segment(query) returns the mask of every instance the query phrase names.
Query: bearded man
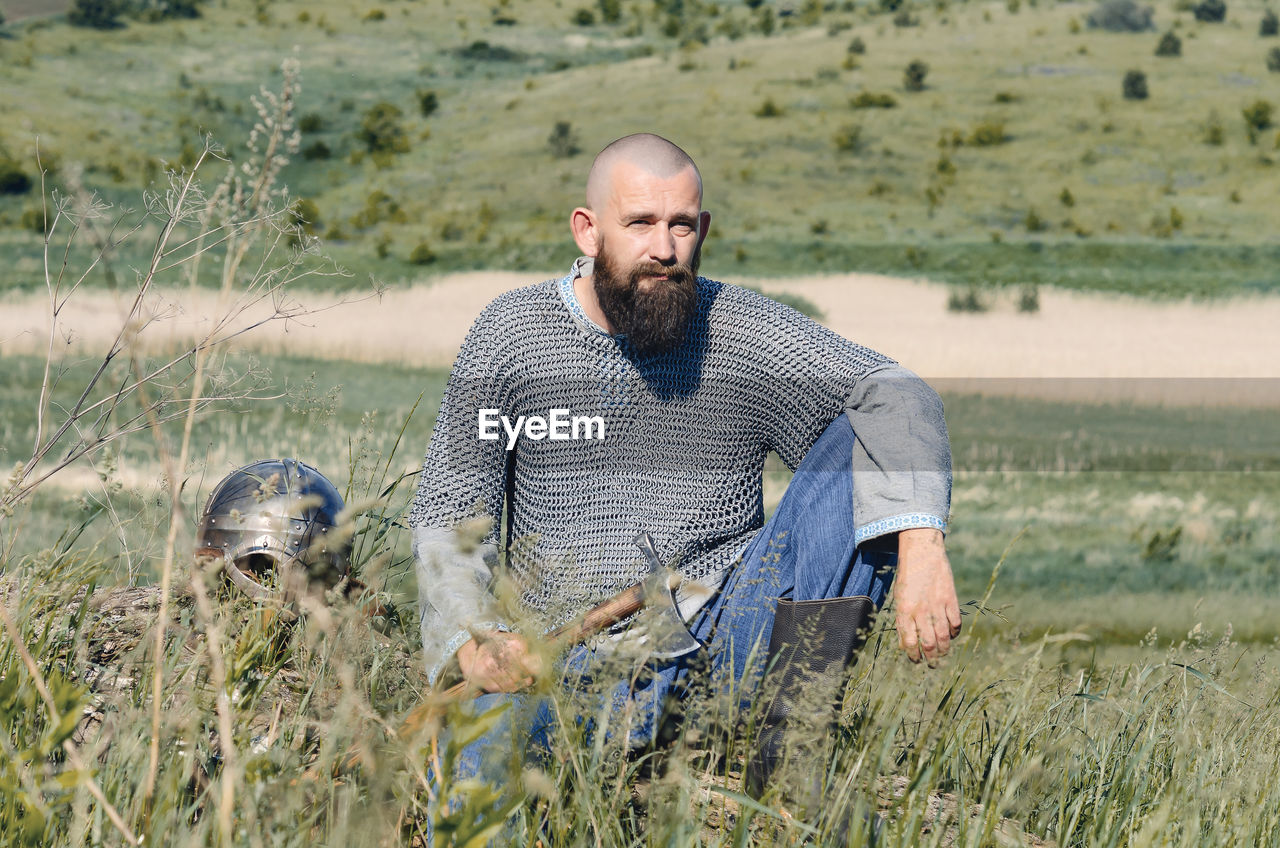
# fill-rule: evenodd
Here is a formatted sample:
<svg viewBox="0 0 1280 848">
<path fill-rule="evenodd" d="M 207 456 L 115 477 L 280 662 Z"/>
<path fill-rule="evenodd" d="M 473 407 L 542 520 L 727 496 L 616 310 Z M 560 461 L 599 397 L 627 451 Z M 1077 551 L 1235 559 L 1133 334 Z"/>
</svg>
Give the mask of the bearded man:
<svg viewBox="0 0 1280 848">
<path fill-rule="evenodd" d="M 950 499 L 950 455 L 940 399 L 923 381 L 885 356 L 845 340 L 800 313 L 752 291 L 696 276 L 709 225 L 698 168 L 681 148 L 653 134 L 637 134 L 614 141 L 596 157 L 587 180 L 586 205 L 573 210 L 570 224 L 582 254 L 565 277 L 505 293 L 483 310 L 464 342 L 448 383 L 411 512 L 429 678 L 462 678 L 494 700 L 519 692 L 537 671 L 534 631 L 516 632 L 492 597 L 500 541 L 523 611 L 548 631 L 644 578 L 646 569 L 631 541 L 649 531 L 663 560 L 675 563 L 684 580 L 677 601 L 692 633 L 706 645 L 713 669 L 747 685 L 747 656 L 757 644 L 790 669 L 766 714 L 748 769 L 748 789 L 768 789 L 795 697 L 811 672 L 846 668 L 893 583 L 900 644 L 913 661 L 944 656 L 960 627 L 958 603 L 943 540 Z M 547 415 L 557 409 L 603 421 L 603 439 L 541 438 L 528 428 L 522 437 L 484 438 L 484 412 L 498 410 L 509 419 Z M 619 682 L 619 695 L 657 710 L 688 666 L 677 660 L 656 665 L 641 685 Z M 772 450 L 796 473 L 768 524 L 764 519 L 761 472 Z M 483 544 L 464 553 L 450 531 L 479 515 L 492 521 Z M 833 721 L 839 687 L 825 694 L 824 720 Z M 505 508 L 507 536 L 498 539 Z"/>
</svg>

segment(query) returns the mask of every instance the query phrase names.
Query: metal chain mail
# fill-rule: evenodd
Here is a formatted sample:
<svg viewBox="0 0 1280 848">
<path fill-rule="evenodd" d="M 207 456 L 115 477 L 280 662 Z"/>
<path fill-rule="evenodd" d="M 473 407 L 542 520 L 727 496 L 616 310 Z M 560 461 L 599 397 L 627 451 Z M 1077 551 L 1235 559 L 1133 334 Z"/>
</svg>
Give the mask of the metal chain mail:
<svg viewBox="0 0 1280 848">
<path fill-rule="evenodd" d="M 698 278 L 699 301 L 685 344 L 666 354 L 638 357 L 622 336 L 610 336 L 588 321 L 571 295 L 568 303 L 559 289 L 570 281 L 551 280 L 501 295 L 482 312 L 464 342 L 447 385 L 409 520 L 415 528 L 450 528 L 481 513 L 496 518 L 485 542 L 496 545 L 504 498 L 510 489 L 508 570 L 518 586 L 522 603 L 551 628 L 642 579 L 647 571 L 632 541 L 640 530 L 650 531 L 662 556 L 687 578 L 714 589 L 764 519 L 761 476 L 767 453 L 772 450 L 793 470 L 827 425 L 839 415 L 858 378 L 893 361 L 833 333 L 797 311 L 747 289 Z M 604 440 L 521 440 L 509 455 L 505 431 L 497 442 L 478 439 L 478 413 L 483 408 L 500 409 L 513 423 L 518 415 L 548 416 L 553 408 L 605 419 Z M 467 621 L 468 612 L 446 609 L 467 599 L 439 598 L 428 585 L 421 592 L 443 618 Z"/>
</svg>

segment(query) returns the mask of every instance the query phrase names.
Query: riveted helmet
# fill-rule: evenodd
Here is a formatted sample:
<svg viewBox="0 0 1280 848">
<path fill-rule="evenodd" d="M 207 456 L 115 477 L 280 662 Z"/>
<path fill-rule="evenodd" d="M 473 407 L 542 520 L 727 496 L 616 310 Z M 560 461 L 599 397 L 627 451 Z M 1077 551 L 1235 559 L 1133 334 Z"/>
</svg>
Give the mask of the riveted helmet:
<svg viewBox="0 0 1280 848">
<path fill-rule="evenodd" d="M 215 487 L 204 510 L 197 537 L 197 553 L 222 557 L 231 582 L 251 597 L 262 599 L 275 595 L 271 586 L 279 586 L 290 566 L 301 565 L 311 586 L 334 587 L 350 569 L 350 542 L 347 534 L 338 532 L 338 516 L 345 504 L 336 487 L 315 468 L 296 459 L 259 460 L 232 472 Z"/>
</svg>

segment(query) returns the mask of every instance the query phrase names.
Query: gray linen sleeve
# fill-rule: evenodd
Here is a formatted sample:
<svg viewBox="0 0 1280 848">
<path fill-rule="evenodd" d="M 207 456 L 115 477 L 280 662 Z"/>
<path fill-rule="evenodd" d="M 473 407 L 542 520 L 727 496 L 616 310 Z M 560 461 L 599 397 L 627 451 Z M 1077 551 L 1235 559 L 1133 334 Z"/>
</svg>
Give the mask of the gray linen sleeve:
<svg viewBox="0 0 1280 848">
<path fill-rule="evenodd" d="M 501 329 L 492 304 L 476 321 L 463 344 L 445 390 L 409 516 L 417 569 L 420 623 L 425 664 L 430 682 L 434 683 L 441 670 L 475 631 L 508 629 L 498 616 L 496 600 L 490 590 L 498 557 L 498 536 L 505 494 L 506 452 L 501 441 L 479 439 L 477 418 L 481 408 L 503 408 L 505 398 L 500 364 Z M 480 538 L 462 543 L 457 532 L 458 525 L 478 519 L 490 522 Z"/>
<path fill-rule="evenodd" d="M 853 515 L 857 543 L 904 529 L 928 527 L 944 530 L 949 513 L 952 476 L 950 448 L 941 399 L 936 392 L 912 371 L 888 362 L 863 374 L 845 401 L 845 412 L 856 434 L 853 461 Z"/>
<path fill-rule="evenodd" d="M 921 378 L 882 354 L 849 341 L 794 310 L 767 300 L 762 306 L 765 328 L 753 341 L 752 353 L 773 369 L 771 393 L 775 400 L 767 417 L 770 446 L 793 471 L 826 427 L 843 412 L 851 424 L 855 436 L 852 511 L 857 543 L 905 529 L 928 527 L 945 530 L 950 507 L 951 457 L 941 398 Z"/>
</svg>

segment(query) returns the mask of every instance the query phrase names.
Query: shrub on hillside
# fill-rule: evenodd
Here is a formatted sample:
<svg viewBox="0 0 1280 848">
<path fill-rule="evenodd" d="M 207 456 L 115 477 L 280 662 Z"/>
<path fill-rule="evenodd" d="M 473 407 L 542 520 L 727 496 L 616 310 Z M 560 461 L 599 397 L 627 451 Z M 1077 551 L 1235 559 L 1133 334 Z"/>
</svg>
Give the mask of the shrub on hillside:
<svg viewBox="0 0 1280 848">
<path fill-rule="evenodd" d="M 436 255 L 427 242 L 420 242 L 414 247 L 409 256 L 409 262 L 414 265 L 425 265 L 430 264 L 436 260 Z"/>
<path fill-rule="evenodd" d="M 1181 56 L 1182 48 L 1182 40 L 1171 30 L 1163 35 L 1156 48 L 1155 53 L 1156 57 L 1177 57 Z"/>
<path fill-rule="evenodd" d="M 929 69 L 927 64 L 922 61 L 917 59 L 910 62 L 904 71 L 904 87 L 906 90 L 916 92 L 924 90 L 926 86 L 925 81 Z"/>
<path fill-rule="evenodd" d="M 23 212 L 20 221 L 22 227 L 40 235 L 46 235 L 49 219 L 44 210 L 40 208 L 29 208 Z"/>
<path fill-rule="evenodd" d="M 595 25 L 595 16 L 593 11 L 587 8 L 583 7 L 576 9 L 571 18 L 571 22 L 578 26 L 585 27 Z"/>
<path fill-rule="evenodd" d="M 1242 116 L 1246 124 L 1246 131 L 1251 144 L 1255 144 L 1261 132 L 1270 128 L 1273 124 L 1273 118 L 1274 106 L 1268 101 L 1260 99 L 1242 110 Z"/>
<path fill-rule="evenodd" d="M 918 17 L 912 14 L 908 8 L 903 8 L 894 14 L 892 21 L 895 26 L 901 28 L 908 28 L 918 26 L 920 22 Z"/>
<path fill-rule="evenodd" d="M 317 224 L 321 221 L 318 205 L 311 199 L 303 198 L 296 201 L 292 206 L 289 213 L 289 221 L 303 232 L 313 236 L 317 231 Z"/>
<path fill-rule="evenodd" d="M 357 136 L 369 153 L 407 153 L 410 148 L 409 141 L 401 121 L 403 114 L 402 110 L 393 104 L 384 101 L 374 105 L 365 113 Z"/>
<path fill-rule="evenodd" d="M 976 125 L 965 140 L 966 145 L 977 147 L 985 147 L 996 146 L 1004 143 L 1008 140 L 1003 122 L 991 121 L 985 121 Z"/>
<path fill-rule="evenodd" d="M 855 109 L 882 108 L 894 108 L 897 104 L 896 99 L 888 93 L 876 93 L 864 91 L 850 99 L 850 106 Z"/>
<path fill-rule="evenodd" d="M 454 52 L 459 58 L 476 61 L 509 62 L 523 61 L 525 57 L 522 52 L 500 45 L 494 45 L 484 40 L 477 40 L 464 47 L 457 48 Z"/>
<path fill-rule="evenodd" d="M 1087 17 L 1088 27 L 1114 32 L 1142 32 L 1154 29 L 1153 19 L 1154 11 L 1151 6 L 1139 7 L 1136 0 L 1103 0 Z"/>
<path fill-rule="evenodd" d="M 418 89 L 416 93 L 420 111 L 423 117 L 429 117 L 438 109 L 439 103 L 439 99 L 437 93 L 433 90 Z"/>
<path fill-rule="evenodd" d="M 193 19 L 201 17 L 200 5 L 204 0 L 143 0 L 139 2 L 135 1 L 131 5 L 133 11 L 142 20 L 149 22 L 157 22 L 169 19 Z"/>
<path fill-rule="evenodd" d="M 1222 146 L 1225 141 L 1225 129 L 1219 116 L 1215 111 L 1211 111 L 1208 119 L 1205 125 L 1203 139 L 1206 144 L 1213 146 Z"/>
<path fill-rule="evenodd" d="M 981 313 L 988 311 L 989 306 L 984 298 L 980 294 L 976 286 L 971 285 L 963 290 L 953 288 L 948 297 L 947 306 L 948 311 L 955 312 Z"/>
<path fill-rule="evenodd" d="M 600 11 L 602 21 L 608 24 L 616 24 L 621 20 L 622 14 L 622 7 L 621 0 L 597 0 L 597 5 Z"/>
<path fill-rule="evenodd" d="M 556 121 L 552 131 L 547 140 L 548 147 L 555 158 L 569 158 L 578 154 L 581 150 L 577 135 L 573 130 L 570 122 L 564 121 Z"/>
<path fill-rule="evenodd" d="M 783 113 L 782 108 L 771 98 L 766 98 L 763 102 L 753 113 L 756 117 L 767 118 L 780 117 Z"/>
<path fill-rule="evenodd" d="M 1280 34 L 1280 19 L 1273 10 L 1268 9 L 1264 14 L 1259 25 L 1259 33 L 1260 37 L 1274 37 Z"/>
<path fill-rule="evenodd" d="M 298 130 L 303 133 L 313 133 L 321 131 L 324 126 L 324 117 L 317 113 L 309 113 L 300 117 L 298 121 Z"/>
<path fill-rule="evenodd" d="M 1268 51 L 1266 59 L 1266 65 L 1269 71 L 1274 72 L 1280 72 L 1280 47 L 1273 47 Z"/>
<path fill-rule="evenodd" d="M 125 10 L 123 0 L 74 0 L 68 13 L 67 21 L 73 25 L 101 29 L 111 29 L 123 26 L 120 17 Z"/>
<path fill-rule="evenodd" d="M 859 153 L 863 146 L 862 131 L 861 126 L 853 124 L 845 124 L 834 134 L 833 141 L 837 151 L 844 153 Z"/>
<path fill-rule="evenodd" d="M 382 190 L 375 190 L 367 196 L 364 208 L 351 217 L 350 222 L 352 226 L 361 229 L 370 227 L 387 220 L 392 223 L 407 223 L 407 215 L 394 198 Z"/>
<path fill-rule="evenodd" d="M 850 42 L 846 49 L 848 54 L 857 55 L 864 55 L 866 52 L 866 46 L 864 41 L 860 36 L 855 36 Z"/>
<path fill-rule="evenodd" d="M 33 184 L 31 178 L 24 173 L 16 162 L 6 157 L 0 157 L 0 195 L 17 195 L 29 192 Z"/>
<path fill-rule="evenodd" d="M 760 34 L 767 37 L 771 35 L 775 30 L 776 22 L 774 13 L 771 7 L 765 6 L 759 9 L 755 27 Z"/>
<path fill-rule="evenodd" d="M 330 159 L 332 155 L 332 149 L 322 140 L 317 140 L 303 148 L 301 152 L 304 159 L 309 161 Z"/>
<path fill-rule="evenodd" d="M 1227 9 L 1224 0 L 1202 0 L 1191 8 L 1196 21 L 1215 23 L 1219 23 L 1225 20 Z"/>
<path fill-rule="evenodd" d="M 1125 75 L 1122 84 L 1122 91 L 1124 99 L 1137 100 L 1147 99 L 1149 95 L 1147 80 L 1145 73 L 1139 70 L 1128 70 Z"/>
<path fill-rule="evenodd" d="M 1038 287 L 1033 284 L 1022 286 L 1019 291 L 1017 306 L 1019 312 L 1024 313 L 1037 313 L 1040 308 L 1040 303 Z"/>
</svg>

